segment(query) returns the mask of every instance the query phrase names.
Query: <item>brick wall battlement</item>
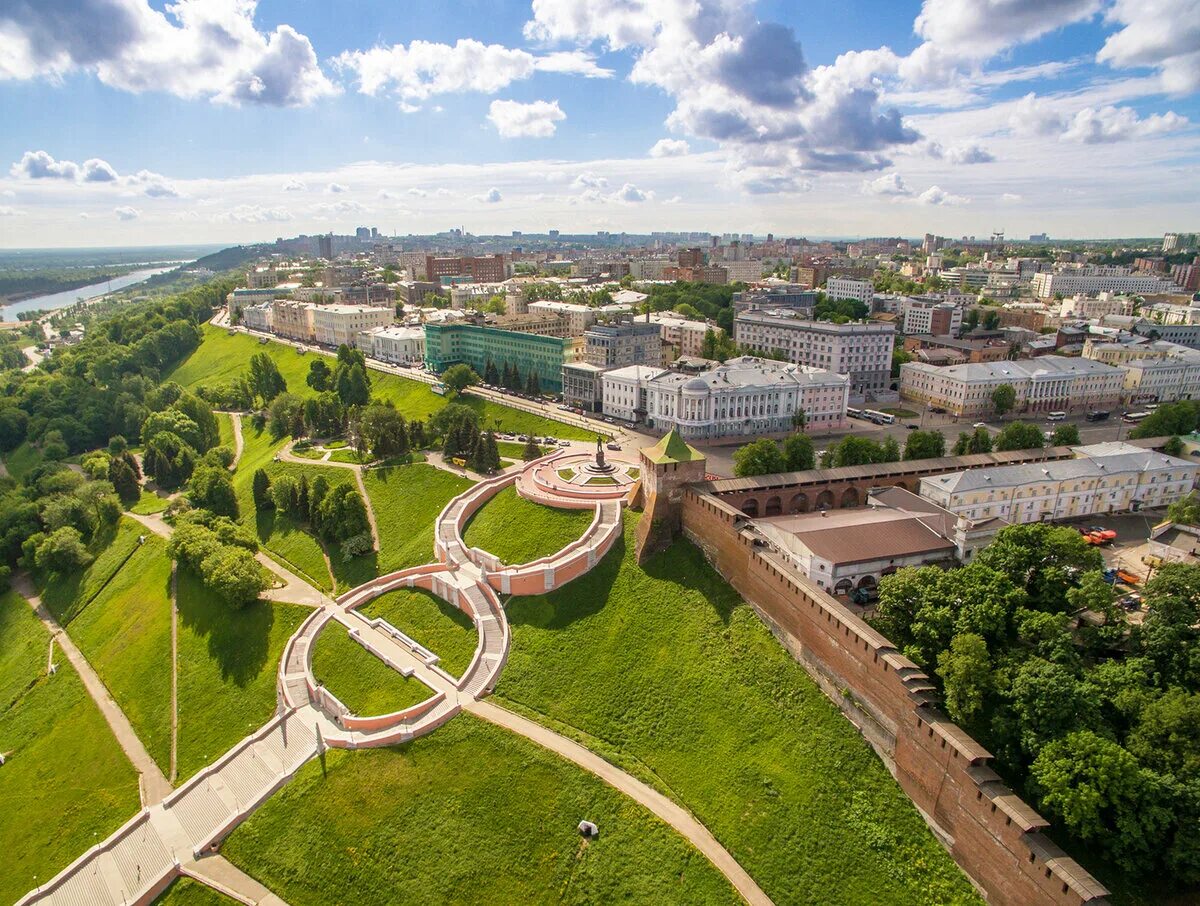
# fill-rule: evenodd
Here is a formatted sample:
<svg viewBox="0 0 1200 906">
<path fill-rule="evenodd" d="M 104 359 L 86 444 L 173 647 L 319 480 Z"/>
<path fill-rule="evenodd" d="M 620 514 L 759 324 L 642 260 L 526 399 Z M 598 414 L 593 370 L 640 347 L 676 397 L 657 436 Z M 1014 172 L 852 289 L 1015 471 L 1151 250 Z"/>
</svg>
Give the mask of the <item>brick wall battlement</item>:
<svg viewBox="0 0 1200 906">
<path fill-rule="evenodd" d="M 922 670 L 850 610 L 793 569 L 744 529 L 747 519 L 739 509 L 707 491 L 701 484 L 686 489 L 682 503 L 683 531 L 748 602 L 833 701 L 859 727 L 961 867 L 984 892 L 990 902 L 1015 906 L 1036 903 L 1070 906 L 1105 903 L 1108 890 L 1041 832 L 1049 823 L 1004 784 L 989 765 L 992 755 L 939 711 L 935 685 Z"/>
</svg>

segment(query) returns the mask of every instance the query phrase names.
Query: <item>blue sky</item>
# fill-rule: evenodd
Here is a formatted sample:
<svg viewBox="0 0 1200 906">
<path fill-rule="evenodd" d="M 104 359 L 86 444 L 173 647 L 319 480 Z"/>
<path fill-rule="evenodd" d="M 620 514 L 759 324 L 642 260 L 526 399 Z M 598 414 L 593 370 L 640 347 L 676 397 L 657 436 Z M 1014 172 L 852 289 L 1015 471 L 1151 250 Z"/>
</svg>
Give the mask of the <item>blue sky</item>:
<svg viewBox="0 0 1200 906">
<path fill-rule="evenodd" d="M 421 3 L 315 0 L 13 0 L 0 10 L 0 247 L 260 240 L 301 232 L 346 231 L 361 223 L 408 234 L 462 225 L 475 232 L 699 229 L 803 235 L 958 234 L 1148 235 L 1200 225 L 1200 0 L 944 0 L 828 3 L 728 0 L 449 0 Z"/>
</svg>

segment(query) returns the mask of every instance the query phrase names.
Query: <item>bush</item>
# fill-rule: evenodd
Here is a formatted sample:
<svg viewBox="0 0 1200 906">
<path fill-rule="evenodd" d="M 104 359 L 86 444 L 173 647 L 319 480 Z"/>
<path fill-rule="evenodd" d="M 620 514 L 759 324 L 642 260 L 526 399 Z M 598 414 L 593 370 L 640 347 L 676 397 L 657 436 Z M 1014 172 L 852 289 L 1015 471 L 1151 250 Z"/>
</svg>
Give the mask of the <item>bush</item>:
<svg viewBox="0 0 1200 906">
<path fill-rule="evenodd" d="M 72 526 L 65 526 L 54 531 L 38 543 L 35 555 L 35 563 L 39 569 L 62 574 L 66 574 L 79 571 L 86 567 L 93 559 L 83 542 L 80 532 Z"/>
</svg>

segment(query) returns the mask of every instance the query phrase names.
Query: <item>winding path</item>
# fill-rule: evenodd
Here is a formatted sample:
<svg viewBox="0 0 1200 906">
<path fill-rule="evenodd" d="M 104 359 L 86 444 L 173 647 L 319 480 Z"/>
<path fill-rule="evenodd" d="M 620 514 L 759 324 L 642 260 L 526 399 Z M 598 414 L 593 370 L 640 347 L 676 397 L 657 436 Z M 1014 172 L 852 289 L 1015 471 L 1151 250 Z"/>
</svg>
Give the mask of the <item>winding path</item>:
<svg viewBox="0 0 1200 906">
<path fill-rule="evenodd" d="M 364 467 L 360 464 L 338 462 L 330 460 L 314 460 L 298 456 L 293 451 L 295 440 L 288 442 L 278 453 L 279 460 L 291 463 L 305 465 L 321 465 L 349 469 L 353 472 L 358 490 L 364 502 L 372 538 L 373 547 L 377 552 L 380 548 L 379 535 L 372 503 L 366 490 L 362 472 Z"/>
<path fill-rule="evenodd" d="M 120 745 L 139 775 L 142 805 L 152 805 L 160 802 L 174 790 L 167 778 L 146 749 L 126 716 L 86 658 L 37 595 L 27 574 L 21 574 L 13 581 L 14 589 L 27 600 L 38 617 L 78 674 L 88 693 L 96 704 Z"/>
<path fill-rule="evenodd" d="M 148 903 L 176 877 L 184 873 L 245 903 L 283 904 L 278 897 L 215 854 L 224 837 L 326 746 L 352 749 L 392 745 L 418 738 L 465 711 L 520 735 L 583 768 L 648 809 L 695 846 L 752 906 L 769 906 L 771 900 L 711 833 L 686 809 L 588 749 L 550 729 L 486 701 L 507 659 L 511 636 L 500 595 L 551 591 L 590 570 L 609 549 L 621 530 L 620 515 L 628 487 L 554 488 L 550 477 L 533 481 L 535 470 L 573 456 L 557 450 L 541 459 L 482 481 L 449 502 L 434 522 L 437 562 L 378 577 L 333 600 L 312 589 L 319 597 L 314 610 L 285 646 L 278 673 L 279 714 L 177 790 L 152 801 L 126 825 L 17 904 Z M 521 494 L 552 506 L 593 507 L 596 516 L 582 537 L 557 553 L 527 564 L 505 565 L 492 554 L 466 545 L 461 534 L 470 516 L 500 491 L 515 484 Z M 315 680 L 311 655 L 318 634 L 333 620 L 346 627 L 352 638 L 390 667 L 427 685 L 431 694 L 424 702 L 391 715 L 357 716 Z M 466 612 L 476 627 L 478 644 L 470 665 L 457 680 L 439 668 L 436 655 L 383 620 L 364 617 L 357 609 L 381 594 L 402 587 L 421 587 Z M 158 534 L 171 534 L 161 517 L 133 517 Z M 124 720 L 133 742 L 149 758 Z M 361 467 L 352 467 L 361 482 Z"/>
</svg>

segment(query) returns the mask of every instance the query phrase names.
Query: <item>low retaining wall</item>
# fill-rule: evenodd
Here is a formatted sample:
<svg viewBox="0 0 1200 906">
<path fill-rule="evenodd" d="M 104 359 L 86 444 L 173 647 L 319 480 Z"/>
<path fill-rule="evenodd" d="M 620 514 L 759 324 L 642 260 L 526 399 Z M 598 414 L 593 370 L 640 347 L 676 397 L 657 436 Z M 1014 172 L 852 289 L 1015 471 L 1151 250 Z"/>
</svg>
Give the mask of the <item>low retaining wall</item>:
<svg viewBox="0 0 1200 906">
<path fill-rule="evenodd" d="M 433 696 L 426 700 L 403 710 L 387 714 L 370 717 L 361 717 L 348 714 L 342 718 L 342 724 L 348 730 L 368 731 L 384 729 L 418 717 L 428 712 L 445 700 L 445 694 L 437 691 Z"/>
<path fill-rule="evenodd" d="M 990 902 L 1019 906 L 1034 903 L 1072 905 L 1107 902 L 1105 888 L 1040 832 L 1048 823 L 1001 782 L 988 764 L 992 755 L 936 709 L 933 682 L 884 637 L 806 578 L 798 575 L 739 528 L 745 518 L 736 508 L 694 486 L 686 490 L 683 501 L 683 529 L 724 577 L 751 604 L 775 634 L 880 753 L 902 787 L 966 873 L 984 890 Z"/>
</svg>

